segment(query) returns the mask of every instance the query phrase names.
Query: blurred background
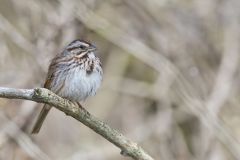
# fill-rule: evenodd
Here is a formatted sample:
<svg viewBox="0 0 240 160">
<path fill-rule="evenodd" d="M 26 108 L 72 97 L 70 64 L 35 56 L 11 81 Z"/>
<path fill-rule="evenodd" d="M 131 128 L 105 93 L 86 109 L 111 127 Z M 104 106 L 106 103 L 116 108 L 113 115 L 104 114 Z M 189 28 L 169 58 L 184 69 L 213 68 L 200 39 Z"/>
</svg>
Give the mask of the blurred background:
<svg viewBox="0 0 240 160">
<path fill-rule="evenodd" d="M 240 75 L 239 53 L 240 37 L 240 0 L 234 0 L 132 0 L 43 0 L 0 0 L 0 86 L 20 88 L 29 88 L 42 87 L 46 76 L 48 66 L 53 56 L 60 52 L 68 43 L 77 38 L 88 40 L 98 46 L 98 55 L 102 60 L 104 72 L 104 78 L 103 83 L 96 96 L 90 98 L 82 104 L 93 114 L 134 141 L 138 142 L 149 154 L 157 160 L 221 160 L 240 159 L 240 106 L 239 89 Z M 42 105 L 29 101 L 0 99 L 0 159 L 5 160 L 115 160 L 129 159 L 120 155 L 120 150 L 84 125 L 55 109 L 51 110 L 39 134 L 31 136 L 30 131 Z"/>
</svg>

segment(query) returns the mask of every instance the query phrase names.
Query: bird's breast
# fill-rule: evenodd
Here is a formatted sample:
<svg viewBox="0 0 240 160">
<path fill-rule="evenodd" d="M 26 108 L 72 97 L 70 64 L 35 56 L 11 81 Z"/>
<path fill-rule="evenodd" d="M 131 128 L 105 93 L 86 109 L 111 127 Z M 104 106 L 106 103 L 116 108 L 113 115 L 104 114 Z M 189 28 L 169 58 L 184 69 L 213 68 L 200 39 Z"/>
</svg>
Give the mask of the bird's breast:
<svg viewBox="0 0 240 160">
<path fill-rule="evenodd" d="M 102 79 L 102 74 L 98 71 L 95 69 L 89 74 L 85 71 L 87 70 L 80 67 L 77 67 L 70 70 L 69 71 L 65 78 L 64 82 L 64 86 L 59 93 L 59 95 L 70 100 L 77 101 L 82 101 L 86 99 L 89 96 L 95 95 L 95 94 L 97 90 L 100 86 Z"/>
</svg>

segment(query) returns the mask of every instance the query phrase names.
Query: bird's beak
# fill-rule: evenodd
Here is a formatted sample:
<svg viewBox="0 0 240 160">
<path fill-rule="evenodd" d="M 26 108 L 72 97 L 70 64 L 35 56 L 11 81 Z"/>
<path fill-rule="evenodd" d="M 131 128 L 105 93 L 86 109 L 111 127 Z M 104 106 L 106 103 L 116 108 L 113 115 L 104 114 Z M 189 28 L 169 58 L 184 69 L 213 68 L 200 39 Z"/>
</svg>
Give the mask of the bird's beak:
<svg viewBox="0 0 240 160">
<path fill-rule="evenodd" d="M 92 51 L 93 52 L 97 50 L 97 48 L 93 45 L 89 47 L 88 50 L 88 51 Z"/>
</svg>

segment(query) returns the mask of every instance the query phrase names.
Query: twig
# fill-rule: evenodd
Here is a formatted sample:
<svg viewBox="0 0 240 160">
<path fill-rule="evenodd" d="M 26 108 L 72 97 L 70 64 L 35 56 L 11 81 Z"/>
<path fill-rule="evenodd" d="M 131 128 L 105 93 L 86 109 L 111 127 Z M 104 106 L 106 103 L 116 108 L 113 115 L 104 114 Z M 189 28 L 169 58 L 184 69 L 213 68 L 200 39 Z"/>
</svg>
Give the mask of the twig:
<svg viewBox="0 0 240 160">
<path fill-rule="evenodd" d="M 132 157 L 133 159 L 140 160 L 153 160 L 153 158 L 146 153 L 142 148 L 135 143 L 131 141 L 125 137 L 117 131 L 109 127 L 109 126 L 92 115 L 86 110 L 82 107 L 75 104 L 67 100 L 60 97 L 48 90 L 44 88 L 28 89 L 22 89 L 6 88 L 0 87 L 0 97 L 12 99 L 24 99 L 33 101 L 41 103 L 45 103 L 51 105 L 60 110 L 79 121 L 93 130 L 97 133 L 101 135 L 106 139 L 121 149 L 121 154 L 124 155 Z"/>
</svg>

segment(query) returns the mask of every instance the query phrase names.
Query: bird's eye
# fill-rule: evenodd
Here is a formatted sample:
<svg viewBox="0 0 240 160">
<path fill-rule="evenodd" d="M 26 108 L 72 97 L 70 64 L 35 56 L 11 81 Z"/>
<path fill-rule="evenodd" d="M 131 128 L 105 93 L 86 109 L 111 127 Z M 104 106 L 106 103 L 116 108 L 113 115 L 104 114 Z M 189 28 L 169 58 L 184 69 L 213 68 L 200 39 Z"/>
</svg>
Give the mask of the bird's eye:
<svg viewBox="0 0 240 160">
<path fill-rule="evenodd" d="M 82 45 L 79 47 L 82 49 L 86 49 L 86 46 Z"/>
</svg>

